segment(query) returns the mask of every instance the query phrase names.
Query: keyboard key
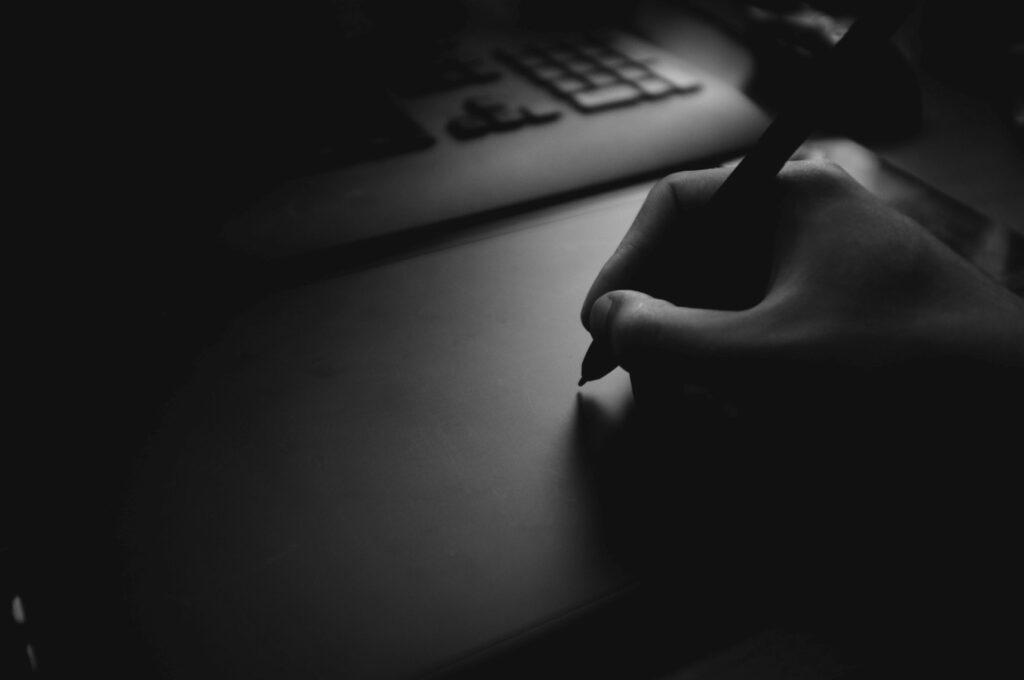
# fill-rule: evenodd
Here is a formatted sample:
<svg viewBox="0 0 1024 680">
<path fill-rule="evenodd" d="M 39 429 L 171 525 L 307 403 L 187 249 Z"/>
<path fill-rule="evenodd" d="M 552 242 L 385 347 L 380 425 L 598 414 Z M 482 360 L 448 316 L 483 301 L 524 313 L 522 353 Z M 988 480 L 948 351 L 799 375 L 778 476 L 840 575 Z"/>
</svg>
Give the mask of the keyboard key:
<svg viewBox="0 0 1024 680">
<path fill-rule="evenodd" d="M 625 65 L 619 66 L 612 69 L 622 80 L 637 81 L 650 77 L 650 71 L 642 66 L 630 63 L 626 63 Z"/>
<path fill-rule="evenodd" d="M 448 130 L 452 136 L 458 139 L 472 139 L 485 135 L 492 129 L 489 121 L 474 114 L 468 113 L 456 117 L 450 120 L 447 126 Z"/>
<path fill-rule="evenodd" d="M 661 61 L 654 61 L 647 64 L 648 69 L 659 77 L 670 83 L 678 92 L 686 92 L 694 90 L 700 87 L 701 83 L 694 75 L 685 70 L 667 62 Z"/>
<path fill-rule="evenodd" d="M 587 80 L 593 87 L 602 88 L 617 84 L 621 82 L 619 78 L 614 74 L 602 71 L 596 71 L 587 75 Z"/>
<path fill-rule="evenodd" d="M 486 118 L 487 114 L 492 111 L 501 109 L 505 107 L 506 103 L 494 97 L 481 95 L 468 98 L 463 102 L 463 107 L 467 112 L 478 114 L 481 118 Z"/>
<path fill-rule="evenodd" d="M 482 95 L 466 99 L 463 106 L 467 114 L 486 122 L 491 130 L 502 131 L 514 129 L 526 123 L 526 116 L 518 107 L 514 107 L 498 98 Z"/>
<path fill-rule="evenodd" d="M 550 87 L 557 92 L 564 95 L 570 95 L 588 88 L 588 83 L 576 77 L 562 77 L 554 80 L 549 83 Z"/>
<path fill-rule="evenodd" d="M 610 70 L 615 70 L 635 66 L 636 62 L 620 54 L 612 52 L 608 52 L 597 59 L 601 66 Z"/>
<path fill-rule="evenodd" d="M 552 104 L 538 101 L 530 103 L 521 107 L 523 113 L 528 124 L 546 124 L 557 120 L 562 117 L 563 113 L 561 110 Z"/>
<path fill-rule="evenodd" d="M 578 57 L 562 62 L 562 64 L 560 64 L 573 73 L 583 75 L 597 70 L 601 67 L 596 63 L 592 61 Z"/>
<path fill-rule="evenodd" d="M 527 123 L 527 117 L 521 108 L 515 108 L 504 106 L 500 108 L 487 111 L 486 118 L 493 130 L 500 131 L 506 131 L 518 128 Z"/>
<path fill-rule="evenodd" d="M 662 79 L 653 77 L 649 77 L 633 81 L 632 84 L 638 88 L 643 94 L 647 98 L 655 99 L 671 95 L 677 91 L 674 86 Z"/>
<path fill-rule="evenodd" d="M 583 111 L 595 111 L 631 104 L 642 98 L 639 90 L 631 85 L 624 83 L 599 89 L 583 91 L 572 95 L 572 102 Z"/>
<path fill-rule="evenodd" d="M 536 78 L 542 81 L 550 81 L 570 75 L 565 69 L 559 66 L 551 65 L 545 65 L 535 68 L 529 69 L 529 72 Z"/>
</svg>

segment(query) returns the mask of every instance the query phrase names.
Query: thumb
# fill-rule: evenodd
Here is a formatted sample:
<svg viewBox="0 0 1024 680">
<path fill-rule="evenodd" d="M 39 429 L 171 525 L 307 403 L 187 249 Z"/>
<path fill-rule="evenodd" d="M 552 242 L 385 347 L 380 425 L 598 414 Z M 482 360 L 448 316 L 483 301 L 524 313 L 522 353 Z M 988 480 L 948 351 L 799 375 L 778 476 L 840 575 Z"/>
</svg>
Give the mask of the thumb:
<svg viewBox="0 0 1024 680">
<path fill-rule="evenodd" d="M 596 300 L 590 311 L 589 328 L 595 339 L 603 341 L 619 364 L 628 370 L 640 364 L 647 366 L 657 363 L 673 364 L 690 359 L 733 359 L 754 357 L 764 349 L 763 319 L 756 309 L 734 311 L 681 307 L 636 291 L 616 290 L 605 294 Z"/>
</svg>

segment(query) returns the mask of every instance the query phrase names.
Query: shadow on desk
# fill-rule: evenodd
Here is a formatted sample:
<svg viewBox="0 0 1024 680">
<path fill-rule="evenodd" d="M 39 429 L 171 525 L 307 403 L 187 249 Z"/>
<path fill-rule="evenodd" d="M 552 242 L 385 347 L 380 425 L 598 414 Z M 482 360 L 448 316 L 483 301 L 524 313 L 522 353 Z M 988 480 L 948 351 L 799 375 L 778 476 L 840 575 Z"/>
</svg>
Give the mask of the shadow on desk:
<svg viewBox="0 0 1024 680">
<path fill-rule="evenodd" d="M 163 424 L 130 474 L 88 437 L 36 463 L 48 488 L 29 505 L 43 517 L 36 535 L 30 617 L 54 631 L 39 652 L 58 669 L 103 664 L 108 655 L 128 649 L 177 677 L 272 676 L 279 665 L 295 675 L 410 676 L 409 668 L 510 676 L 658 676 L 712 653 L 765 626 L 782 624 L 833 638 L 861 664 L 953 651 L 962 659 L 998 639 L 994 624 L 1017 607 L 1012 584 L 1010 453 L 1019 439 L 1014 401 L 1024 380 L 971 367 L 919 365 L 882 373 L 824 376 L 804 365 L 780 373 L 746 366 L 753 390 L 727 398 L 711 388 L 679 390 L 689 375 L 662 386 L 641 375 L 631 400 L 628 378 L 617 371 L 580 394 L 575 388 L 585 335 L 576 318 L 586 288 L 642 202 L 646 188 L 508 221 L 480 237 L 268 295 L 231 322 L 163 412 Z M 119 474 L 128 490 L 128 517 L 116 535 L 106 523 L 121 509 Z M 126 418 L 117 412 L 103 414 L 116 428 Z"/>
<path fill-rule="evenodd" d="M 604 677 L 714 679 L 891 677 L 1000 667 L 1012 646 L 1004 623 L 1020 603 L 1015 583 L 1020 564 L 1011 540 L 1019 508 L 1010 475 L 1019 434 L 1005 390 L 1024 378 L 956 367 L 922 364 L 866 374 L 822 376 L 796 366 L 786 375 L 763 373 L 765 388 L 742 403 L 718 398 L 706 389 L 634 376 L 635 407 L 623 422 L 604 412 L 599 403 L 579 397 L 575 456 L 592 484 L 605 540 L 635 579 L 629 588 L 576 617 L 554 623 L 498 650 L 487 650 L 442 677 Z"/>
</svg>

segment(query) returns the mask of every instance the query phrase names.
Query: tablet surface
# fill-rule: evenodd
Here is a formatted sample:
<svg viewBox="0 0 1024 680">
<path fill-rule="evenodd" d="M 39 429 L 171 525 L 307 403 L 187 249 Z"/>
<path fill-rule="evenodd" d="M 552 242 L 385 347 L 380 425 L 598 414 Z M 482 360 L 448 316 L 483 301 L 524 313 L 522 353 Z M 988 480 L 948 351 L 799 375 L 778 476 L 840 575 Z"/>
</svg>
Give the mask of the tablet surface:
<svg viewBox="0 0 1024 680">
<path fill-rule="evenodd" d="M 580 306 L 590 282 L 628 227 L 650 185 L 646 185 L 497 224 L 485 236 L 272 296 L 239 318 L 169 407 L 161 432 L 140 466 L 128 517 L 134 594 L 140 620 L 163 668 L 170 677 L 417 677 L 606 596 L 625 586 L 629 578 L 605 543 L 585 464 L 587 443 L 579 425 L 581 408 L 600 412 L 609 428 L 626 412 L 631 401 L 627 375 L 619 371 L 578 394 L 579 363 L 590 338 L 579 323 Z"/>
</svg>

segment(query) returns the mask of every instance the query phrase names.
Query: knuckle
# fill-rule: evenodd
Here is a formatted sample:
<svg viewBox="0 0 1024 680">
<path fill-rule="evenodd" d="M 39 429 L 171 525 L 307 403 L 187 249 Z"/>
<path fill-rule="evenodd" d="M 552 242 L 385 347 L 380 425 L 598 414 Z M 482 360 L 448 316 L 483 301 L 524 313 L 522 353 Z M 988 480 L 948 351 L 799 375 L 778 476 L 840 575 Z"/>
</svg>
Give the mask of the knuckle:
<svg viewBox="0 0 1024 680">
<path fill-rule="evenodd" d="M 659 201 L 670 200 L 674 200 L 675 192 L 675 187 L 683 185 L 686 180 L 684 175 L 687 173 L 674 173 L 658 179 L 648 194 L 647 200 L 650 201 L 654 200 Z"/>
<path fill-rule="evenodd" d="M 808 194 L 812 195 L 831 194 L 848 189 L 852 180 L 846 171 L 839 164 L 831 159 L 818 159 L 794 161 L 787 164 L 780 175 L 780 180 L 788 191 L 799 195 Z"/>
<path fill-rule="evenodd" d="M 669 174 L 659 179 L 656 185 L 663 185 L 670 188 L 675 185 L 682 184 L 688 181 L 693 175 L 692 171 L 678 171 Z"/>
<path fill-rule="evenodd" d="M 731 170 L 725 166 L 693 170 L 685 170 L 672 173 L 660 179 L 652 191 L 652 195 L 656 191 L 663 196 L 670 198 L 678 206 L 691 206 L 695 201 L 704 202 L 724 180 Z"/>
</svg>

